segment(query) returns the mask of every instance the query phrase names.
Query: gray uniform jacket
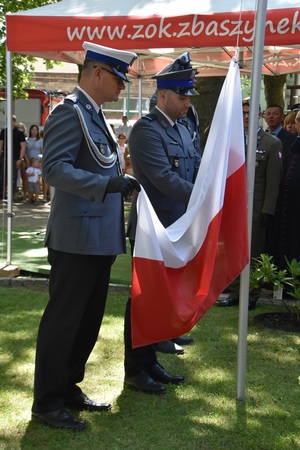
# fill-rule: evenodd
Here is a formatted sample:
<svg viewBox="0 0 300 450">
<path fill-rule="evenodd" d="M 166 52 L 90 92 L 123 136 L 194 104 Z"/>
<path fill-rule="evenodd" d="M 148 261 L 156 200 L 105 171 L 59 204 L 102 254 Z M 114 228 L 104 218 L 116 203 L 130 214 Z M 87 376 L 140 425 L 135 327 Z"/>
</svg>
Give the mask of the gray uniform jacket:
<svg viewBox="0 0 300 450">
<path fill-rule="evenodd" d="M 155 107 L 150 113 L 137 121 L 133 127 L 129 140 L 129 148 L 134 175 L 144 188 L 160 220 L 165 227 L 169 226 L 185 213 L 200 163 L 200 157 L 193 144 L 190 134 L 184 125 L 178 123 L 179 133 L 173 128 L 163 114 Z M 129 221 L 128 236 L 134 240 L 136 221 L 136 197 L 133 202 Z"/>
<path fill-rule="evenodd" d="M 126 252 L 123 201 L 121 194 L 117 193 L 106 194 L 105 190 L 110 177 L 118 175 L 118 167 L 114 159 L 115 145 L 99 116 L 84 93 L 77 89 L 54 109 L 46 121 L 44 129 L 44 149 L 42 167 L 42 172 L 44 181 L 55 188 L 55 194 L 51 204 L 51 209 L 48 221 L 45 241 L 45 245 L 55 250 L 71 253 L 97 255 L 115 255 Z M 89 146 L 76 111 L 74 105 L 79 107 L 84 118 L 93 145 Z"/>
</svg>

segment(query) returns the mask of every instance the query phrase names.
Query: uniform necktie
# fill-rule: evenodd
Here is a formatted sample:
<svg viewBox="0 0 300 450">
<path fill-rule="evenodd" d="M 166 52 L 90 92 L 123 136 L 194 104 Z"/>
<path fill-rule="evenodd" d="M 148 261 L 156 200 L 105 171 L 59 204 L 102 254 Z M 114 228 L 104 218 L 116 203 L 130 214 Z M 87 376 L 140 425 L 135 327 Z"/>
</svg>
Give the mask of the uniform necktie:
<svg viewBox="0 0 300 450">
<path fill-rule="evenodd" d="M 100 107 L 98 114 L 100 118 L 100 119 L 105 126 L 106 128 L 106 125 L 103 113 L 101 108 Z"/>
<path fill-rule="evenodd" d="M 173 128 L 179 135 L 179 129 L 177 123 L 174 123 Z"/>
<path fill-rule="evenodd" d="M 182 143 L 182 138 L 180 133 L 179 128 L 177 124 L 178 123 L 174 123 L 173 128 L 176 132 L 181 143 Z"/>
</svg>

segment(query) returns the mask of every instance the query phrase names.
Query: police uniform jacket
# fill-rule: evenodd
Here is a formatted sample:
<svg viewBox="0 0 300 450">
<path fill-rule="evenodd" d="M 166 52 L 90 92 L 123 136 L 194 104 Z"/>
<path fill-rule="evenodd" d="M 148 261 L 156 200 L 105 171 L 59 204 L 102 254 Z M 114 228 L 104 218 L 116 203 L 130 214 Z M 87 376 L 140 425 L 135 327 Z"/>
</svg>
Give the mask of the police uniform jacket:
<svg viewBox="0 0 300 450">
<path fill-rule="evenodd" d="M 134 174 L 145 190 L 160 220 L 165 227 L 169 226 L 185 213 L 200 163 L 200 157 L 193 144 L 190 134 L 184 125 L 178 123 L 178 132 L 174 129 L 164 115 L 155 107 L 150 113 L 137 121 L 133 127 L 129 140 L 129 147 Z M 132 207 L 129 223 L 129 237 L 134 240 L 136 215 L 136 206 L 134 201 Z"/>
<path fill-rule="evenodd" d="M 202 151 L 200 141 L 199 119 L 197 112 L 194 106 L 192 105 L 191 105 L 185 118 L 180 119 L 180 123 L 182 123 L 188 130 L 192 138 L 193 144 L 200 156 L 201 157 L 202 155 Z"/>
<path fill-rule="evenodd" d="M 54 109 L 46 121 L 44 129 L 44 150 L 42 166 L 43 180 L 55 188 L 55 194 L 51 204 L 51 209 L 46 230 L 45 245 L 55 250 L 72 253 L 96 255 L 114 255 L 126 252 L 124 224 L 123 203 L 121 193 L 106 194 L 106 189 L 109 178 L 118 175 L 118 167 L 114 157 L 115 147 L 114 141 L 107 131 L 104 124 L 88 99 L 80 89 L 76 88 L 73 93 Z M 84 119 L 82 125 L 76 109 L 77 105 L 80 110 Z M 83 131 L 83 125 L 87 130 L 88 140 Z"/>
</svg>

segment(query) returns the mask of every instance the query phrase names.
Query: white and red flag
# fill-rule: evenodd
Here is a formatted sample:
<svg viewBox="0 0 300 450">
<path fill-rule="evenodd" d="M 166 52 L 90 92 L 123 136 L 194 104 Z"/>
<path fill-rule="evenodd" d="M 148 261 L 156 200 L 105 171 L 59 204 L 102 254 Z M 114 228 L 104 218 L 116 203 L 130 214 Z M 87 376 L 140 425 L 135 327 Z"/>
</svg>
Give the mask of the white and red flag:
<svg viewBox="0 0 300 450">
<path fill-rule="evenodd" d="M 168 228 L 164 228 L 157 216 L 145 192 L 141 190 L 138 200 L 138 219 L 133 258 L 132 279 L 132 302 L 131 311 L 133 348 L 173 338 L 189 331 L 216 301 L 223 290 L 243 269 L 249 261 L 246 192 L 246 179 L 242 103 L 239 66 L 233 58 L 219 97 L 201 164 L 190 199 L 186 213 Z"/>
</svg>

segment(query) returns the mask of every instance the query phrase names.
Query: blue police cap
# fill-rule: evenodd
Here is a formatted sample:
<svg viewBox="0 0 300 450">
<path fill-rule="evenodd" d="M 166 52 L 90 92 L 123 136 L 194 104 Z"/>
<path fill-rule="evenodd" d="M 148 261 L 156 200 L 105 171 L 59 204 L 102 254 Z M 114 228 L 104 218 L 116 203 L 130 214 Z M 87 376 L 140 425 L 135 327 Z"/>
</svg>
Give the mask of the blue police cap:
<svg viewBox="0 0 300 450">
<path fill-rule="evenodd" d="M 83 47 L 86 52 L 85 58 L 104 63 L 110 66 L 115 74 L 119 77 L 126 82 L 129 82 L 126 75 L 128 71 L 128 67 L 131 66 L 137 57 L 137 55 L 132 52 L 119 50 L 111 48 L 88 42 L 84 42 Z"/>
<path fill-rule="evenodd" d="M 181 95 L 191 96 L 200 95 L 194 88 L 194 78 L 198 70 L 191 67 L 191 58 L 189 52 L 186 52 L 181 55 L 172 63 L 167 66 L 151 78 L 156 79 L 157 83 L 157 89 L 169 89 Z"/>
</svg>

